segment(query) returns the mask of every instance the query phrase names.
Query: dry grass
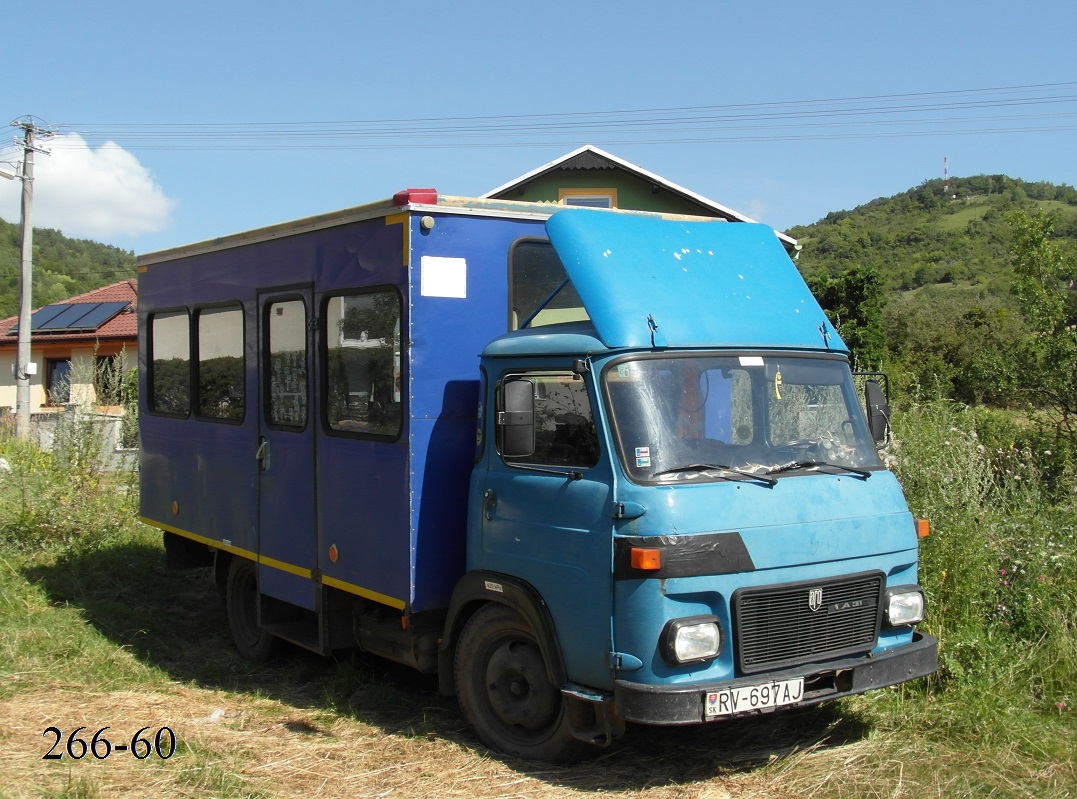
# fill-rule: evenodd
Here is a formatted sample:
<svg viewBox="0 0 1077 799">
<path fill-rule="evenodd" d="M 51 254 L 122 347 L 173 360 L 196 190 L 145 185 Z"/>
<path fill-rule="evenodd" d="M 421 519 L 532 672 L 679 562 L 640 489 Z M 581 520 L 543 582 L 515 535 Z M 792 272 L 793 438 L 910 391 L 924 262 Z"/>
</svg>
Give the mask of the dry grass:
<svg viewBox="0 0 1077 799">
<path fill-rule="evenodd" d="M 85 693 L 74 686 L 56 685 L 46 691 L 21 694 L 0 703 L 0 774 L 6 775 L 0 795 L 15 797 L 41 796 L 300 797 L 528 797 L 541 798 L 601 795 L 658 799 L 710 799 L 812 796 L 808 782 L 822 788 L 856 761 L 877 759 L 878 745 L 866 740 L 831 747 L 825 740 L 841 732 L 842 723 L 826 714 L 807 717 L 804 730 L 815 736 L 801 750 L 787 743 L 784 750 L 766 742 L 789 728 L 778 719 L 742 725 L 742 729 L 634 730 L 625 743 L 577 767 L 557 767 L 502 758 L 481 748 L 454 714 L 432 707 L 436 723 L 425 731 L 387 729 L 387 719 L 368 724 L 350 713 L 303 707 L 277 700 L 176 684 L 163 691 L 120 691 Z M 175 731 L 180 746 L 173 758 L 138 760 L 129 753 L 115 752 L 101 761 L 88 754 L 80 760 L 43 761 L 54 737 L 41 734 L 53 723 L 68 735 L 77 725 L 88 724 L 87 739 L 101 726 L 112 725 L 106 735 L 113 744 L 127 741 L 140 727 L 168 725 Z M 877 796 L 923 796 L 922 790 L 906 793 L 899 782 Z"/>
<path fill-rule="evenodd" d="M 354 709 L 331 710 L 241 693 L 175 684 L 162 690 L 82 692 L 76 686 L 62 685 L 0 701 L 0 796 L 15 798 L 43 796 L 86 797 L 316 797 L 381 798 L 440 797 L 546 799 L 595 796 L 652 799 L 805 799 L 809 797 L 885 797 L 893 799 L 1011 796 L 1067 798 L 1077 781 L 1077 765 L 1071 760 L 1034 768 L 1019 753 L 994 750 L 977 759 L 965 747 L 925 746 L 925 740 L 899 732 L 882 734 L 825 710 L 703 728 L 663 729 L 632 728 L 624 741 L 589 762 L 573 767 L 558 767 L 504 758 L 481 748 L 451 707 L 429 706 L 424 718 L 415 716 L 422 703 L 361 720 Z M 168 725 L 175 731 L 180 746 L 168 761 L 114 752 L 106 759 L 42 761 L 53 739 L 41 733 L 52 722 L 69 734 L 76 725 L 90 723 L 86 738 L 106 723 L 113 744 L 128 740 L 139 727 Z M 364 688 L 357 689 L 355 702 L 367 700 Z"/>
</svg>

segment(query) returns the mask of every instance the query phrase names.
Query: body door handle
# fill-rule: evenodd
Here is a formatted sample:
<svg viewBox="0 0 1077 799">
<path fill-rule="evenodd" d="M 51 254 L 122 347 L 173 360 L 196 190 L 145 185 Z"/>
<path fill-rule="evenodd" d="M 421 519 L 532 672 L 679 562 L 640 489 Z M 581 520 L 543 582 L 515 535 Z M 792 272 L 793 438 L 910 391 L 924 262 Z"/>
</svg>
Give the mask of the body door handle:
<svg viewBox="0 0 1077 799">
<path fill-rule="evenodd" d="M 484 515 L 487 520 L 492 520 L 496 505 L 496 496 L 493 489 L 486 489 L 484 493 Z"/>
<path fill-rule="evenodd" d="M 269 440 L 264 436 L 259 438 L 259 445 L 254 457 L 259 463 L 260 471 L 267 471 L 270 463 L 270 455 Z"/>
</svg>

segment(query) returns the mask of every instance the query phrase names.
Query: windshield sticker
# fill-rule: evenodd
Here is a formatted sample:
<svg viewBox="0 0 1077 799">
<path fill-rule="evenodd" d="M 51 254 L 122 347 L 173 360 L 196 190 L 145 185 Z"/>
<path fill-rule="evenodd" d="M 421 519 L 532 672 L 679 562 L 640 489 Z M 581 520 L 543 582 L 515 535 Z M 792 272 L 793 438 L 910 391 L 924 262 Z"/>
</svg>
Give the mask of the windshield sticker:
<svg viewBox="0 0 1077 799">
<path fill-rule="evenodd" d="M 651 466 L 651 455 L 649 447 L 636 447 L 635 450 L 636 468 L 645 468 Z"/>
<path fill-rule="evenodd" d="M 739 364 L 744 367 L 753 366 L 764 366 L 764 359 L 760 356 L 739 356 Z"/>
</svg>

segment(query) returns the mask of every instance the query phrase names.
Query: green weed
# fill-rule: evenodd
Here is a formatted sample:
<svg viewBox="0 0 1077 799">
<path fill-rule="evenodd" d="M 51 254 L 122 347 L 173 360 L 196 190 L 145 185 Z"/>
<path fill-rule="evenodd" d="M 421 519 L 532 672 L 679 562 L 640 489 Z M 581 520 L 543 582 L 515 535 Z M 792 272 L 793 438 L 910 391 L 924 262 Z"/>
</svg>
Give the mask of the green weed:
<svg viewBox="0 0 1077 799">
<path fill-rule="evenodd" d="M 1037 742 L 1041 735 L 1021 732 L 1057 720 L 1064 739 L 1073 736 L 1077 674 L 1077 504 L 1068 488 L 1045 484 L 1033 453 L 1015 446 L 995 446 L 1005 435 L 995 424 L 988 444 L 978 431 L 983 415 L 953 402 L 939 401 L 913 407 L 895 418 L 896 468 L 914 513 L 931 519 L 932 535 L 922 543 L 921 581 L 928 595 L 929 614 L 924 626 L 940 638 L 940 670 L 926 685 L 934 711 L 933 723 L 980 738 Z"/>
</svg>

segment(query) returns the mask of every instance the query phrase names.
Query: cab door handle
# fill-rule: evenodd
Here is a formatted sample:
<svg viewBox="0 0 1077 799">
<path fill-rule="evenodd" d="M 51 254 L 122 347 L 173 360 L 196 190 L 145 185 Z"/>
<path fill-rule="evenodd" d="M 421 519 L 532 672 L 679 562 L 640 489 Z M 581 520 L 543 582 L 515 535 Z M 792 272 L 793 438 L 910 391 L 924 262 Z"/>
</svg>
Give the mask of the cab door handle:
<svg viewBox="0 0 1077 799">
<path fill-rule="evenodd" d="M 496 505 L 496 496 L 493 489 L 487 489 L 484 493 L 484 515 L 487 520 L 492 520 Z"/>
</svg>

